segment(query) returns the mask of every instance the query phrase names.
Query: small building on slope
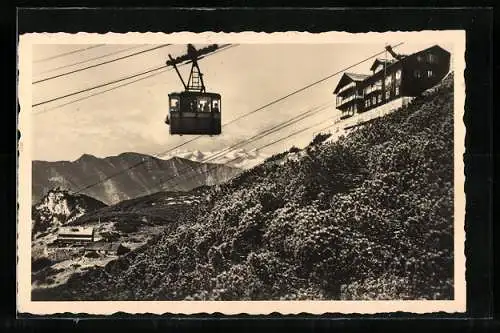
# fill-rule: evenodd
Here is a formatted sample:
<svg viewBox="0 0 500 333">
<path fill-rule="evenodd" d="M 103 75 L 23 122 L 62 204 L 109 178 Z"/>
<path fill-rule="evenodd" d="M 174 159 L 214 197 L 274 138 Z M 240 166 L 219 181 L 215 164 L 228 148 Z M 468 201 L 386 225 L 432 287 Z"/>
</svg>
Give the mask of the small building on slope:
<svg viewBox="0 0 500 333">
<path fill-rule="evenodd" d="M 94 228 L 90 227 L 60 227 L 57 238 L 54 243 L 59 246 L 66 245 L 82 245 L 94 242 L 95 237 L 95 233 Z"/>
</svg>

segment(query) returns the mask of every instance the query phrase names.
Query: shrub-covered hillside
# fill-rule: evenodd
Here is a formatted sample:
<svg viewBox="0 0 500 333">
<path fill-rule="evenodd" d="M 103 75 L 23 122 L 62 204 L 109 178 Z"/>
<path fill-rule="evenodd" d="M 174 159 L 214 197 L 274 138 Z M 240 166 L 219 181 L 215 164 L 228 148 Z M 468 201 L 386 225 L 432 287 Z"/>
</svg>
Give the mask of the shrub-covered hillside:
<svg viewBox="0 0 500 333">
<path fill-rule="evenodd" d="M 34 298 L 102 300 L 174 300 L 191 299 L 208 300 L 336 299 L 450 299 L 453 295 L 453 79 L 451 75 L 434 91 L 417 99 L 409 107 L 372 122 L 334 143 L 316 142 L 303 151 L 292 151 L 269 159 L 263 164 L 242 174 L 228 183 L 214 187 L 209 192 L 206 204 L 192 223 L 185 224 L 155 240 L 142 249 L 107 265 L 104 269 L 95 269 L 80 276 L 74 276 L 65 286 L 35 294 Z"/>
</svg>

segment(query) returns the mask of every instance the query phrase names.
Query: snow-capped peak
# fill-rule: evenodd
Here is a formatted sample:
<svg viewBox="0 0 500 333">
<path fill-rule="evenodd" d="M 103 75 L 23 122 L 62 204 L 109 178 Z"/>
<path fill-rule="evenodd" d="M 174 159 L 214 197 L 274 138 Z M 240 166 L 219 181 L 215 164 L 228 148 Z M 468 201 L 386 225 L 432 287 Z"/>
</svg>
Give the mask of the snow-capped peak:
<svg viewBox="0 0 500 333">
<path fill-rule="evenodd" d="M 245 169 L 251 168 L 263 162 L 269 155 L 263 153 L 257 149 L 247 150 L 243 148 L 232 150 L 225 149 L 213 151 L 203 151 L 197 150 L 191 151 L 183 150 L 175 151 L 161 157 L 163 159 L 169 159 L 175 157 L 179 157 L 198 162 L 211 163 L 225 164 L 229 166 Z"/>
</svg>

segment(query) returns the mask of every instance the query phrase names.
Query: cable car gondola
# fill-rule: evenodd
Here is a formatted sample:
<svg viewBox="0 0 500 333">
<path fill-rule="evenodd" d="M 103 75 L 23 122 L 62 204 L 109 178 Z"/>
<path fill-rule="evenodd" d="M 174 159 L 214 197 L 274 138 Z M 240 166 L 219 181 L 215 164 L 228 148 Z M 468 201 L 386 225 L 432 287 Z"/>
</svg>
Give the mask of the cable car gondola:
<svg viewBox="0 0 500 333">
<path fill-rule="evenodd" d="M 196 50 L 193 45 L 189 44 L 187 54 L 174 59 L 169 54 L 169 59 L 166 64 L 174 67 L 185 89 L 183 92 L 174 92 L 169 94 L 169 110 L 165 122 L 170 128 L 170 135 L 216 135 L 221 134 L 221 94 L 206 92 L 202 74 L 198 65 L 197 60 L 201 59 L 203 55 L 214 51 L 219 47 L 215 44 L 202 49 Z M 177 64 L 185 61 L 192 64 L 191 70 L 187 84 L 186 84 L 177 68 Z"/>
</svg>

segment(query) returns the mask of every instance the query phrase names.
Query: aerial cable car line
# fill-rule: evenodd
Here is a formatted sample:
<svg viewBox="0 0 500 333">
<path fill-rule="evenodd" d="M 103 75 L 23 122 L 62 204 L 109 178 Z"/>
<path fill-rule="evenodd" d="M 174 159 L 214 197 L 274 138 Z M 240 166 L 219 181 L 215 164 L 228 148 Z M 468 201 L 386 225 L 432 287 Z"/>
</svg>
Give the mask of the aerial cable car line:
<svg viewBox="0 0 500 333">
<path fill-rule="evenodd" d="M 283 123 L 280 123 L 267 129 L 266 130 L 244 140 L 256 140 L 266 135 L 263 135 L 272 131 L 283 128 L 288 126 L 288 124 L 295 120 L 301 120 L 305 118 L 310 114 L 314 114 L 318 112 L 317 110 L 320 106 L 317 106 L 304 113 L 299 114 L 299 115 L 294 117 Z M 204 162 L 213 160 L 222 156 L 235 149 L 236 149 L 245 144 L 244 142 L 239 142 L 212 155 L 206 160 Z"/>
<path fill-rule="evenodd" d="M 143 47 L 143 45 L 138 45 L 140 46 L 135 46 L 109 53 L 99 56 L 87 59 L 69 64 L 60 66 L 47 70 L 43 71 L 36 75 L 38 75 L 53 72 L 62 69 L 79 65 L 96 60 L 108 57 L 114 55 L 122 53 Z"/>
<path fill-rule="evenodd" d="M 257 150 L 265 148 L 285 140 L 298 134 L 302 133 L 315 127 L 325 122 L 325 120 L 316 123 L 312 125 L 298 131 L 296 131 L 286 136 L 256 148 Z M 228 166 L 230 165 L 228 164 L 241 158 L 241 156 L 236 156 L 236 157 L 224 163 L 213 163 L 216 164 L 210 167 L 209 167 L 204 171 L 201 172 L 205 174 L 222 165 Z M 169 181 L 173 179 L 179 178 L 180 175 L 176 176 L 174 176 L 169 178 L 165 181 L 160 182 L 156 187 L 164 185 Z M 177 183 L 173 184 L 176 185 Z"/>
<path fill-rule="evenodd" d="M 317 106 L 312 108 L 308 112 L 318 113 L 328 108 L 329 104 L 333 104 L 333 102 L 325 103 L 321 106 Z M 160 181 L 155 187 L 162 185 L 171 180 L 182 176 L 182 171 L 190 169 L 190 166 L 185 168 L 181 169 L 178 175 L 170 177 L 165 180 Z M 322 121 L 300 131 L 294 132 L 290 135 L 285 138 L 280 139 L 273 142 L 273 144 L 281 141 L 287 138 L 323 123 L 326 121 L 322 119 Z M 207 173 L 213 169 L 221 165 L 227 165 L 233 161 L 237 160 L 240 156 L 238 156 L 224 163 L 214 163 L 215 165 L 211 168 L 207 168 L 207 170 L 201 173 Z M 289 123 L 283 127 L 287 127 L 293 125 L 301 120 L 296 118 L 301 118 L 302 115 L 300 115 L 288 120 L 288 121 L 284 123 Z M 237 144 L 242 144 L 246 145 L 261 138 L 258 138 L 253 140 L 245 139 Z M 211 160 L 212 156 L 210 156 L 200 161 L 202 164 Z M 267 133 L 261 137 L 264 137 L 278 131 L 277 130 L 272 133 Z M 259 149 L 269 146 L 270 144 L 256 148 Z M 258 134 L 263 134 L 270 130 L 265 130 Z M 292 119 L 294 121 L 290 123 Z M 307 118 L 306 116 L 302 118 Z"/>
<path fill-rule="evenodd" d="M 325 81 L 339 74 L 344 72 L 365 62 L 379 55 L 383 54 L 388 50 L 384 49 L 384 51 L 379 52 L 356 63 L 323 78 L 305 86 L 290 93 L 284 96 L 262 106 L 254 110 L 232 120 L 222 125 L 224 127 L 229 125 L 237 121 L 255 113 L 260 111 L 285 99 L 301 92 L 309 88 Z M 393 46 L 394 48 L 401 46 L 405 42 L 401 42 Z M 202 137 L 204 135 L 198 135 L 195 139 Z M 193 140 L 187 141 L 192 142 Z"/>
<path fill-rule="evenodd" d="M 283 123 L 278 124 L 255 135 L 251 137 L 237 143 L 215 154 L 210 156 L 202 162 L 207 162 L 212 161 L 220 157 L 229 152 L 246 145 L 254 141 L 256 141 L 266 136 L 274 133 L 280 130 L 296 123 L 299 121 L 319 113 L 323 111 L 328 104 L 333 104 L 333 102 L 329 102 L 319 106 L 317 106 L 309 110 L 294 117 Z"/>
<path fill-rule="evenodd" d="M 122 174 L 128 171 L 145 163 L 145 161 L 141 161 L 106 177 L 94 183 L 87 185 L 80 189 L 75 192 L 75 194 L 79 194 L 83 191 L 98 185 L 106 181 Z M 151 155 L 158 158 L 158 157 L 183 146 L 197 139 L 197 137 L 179 144 L 172 148 L 162 152 Z M 213 54 L 226 50 L 234 46 L 237 46 L 237 44 L 229 45 L 231 44 L 225 44 L 229 46 L 223 48 L 219 48 L 219 50 L 212 53 Z"/>
<path fill-rule="evenodd" d="M 162 45 L 151 48 L 137 52 L 117 58 L 106 61 L 96 64 L 81 68 L 76 69 L 71 71 L 49 77 L 32 82 L 32 84 L 36 84 L 47 81 L 62 77 L 83 71 L 94 68 L 121 60 L 149 52 L 162 48 L 163 48 L 168 46 L 172 44 L 162 44 Z"/>
<path fill-rule="evenodd" d="M 383 54 L 386 52 L 385 50 L 362 60 L 341 70 L 336 72 L 321 79 L 305 86 L 290 93 L 280 98 L 275 100 L 252 111 L 223 125 L 226 126 L 250 115 L 262 110 L 283 100 L 287 98 L 297 94 L 312 87 L 329 79 L 348 70 L 381 54 Z M 404 41 L 392 47 L 394 48 L 404 44 Z"/>
<path fill-rule="evenodd" d="M 284 126 L 278 130 L 273 131 L 272 133 L 268 133 L 259 138 L 253 140 L 245 139 L 237 144 L 248 144 L 261 138 L 274 133 L 285 127 L 291 126 L 305 118 L 309 117 L 324 110 L 330 105 L 327 104 L 332 104 L 333 102 L 324 104 L 320 108 L 318 105 L 305 113 L 312 112 L 314 113 L 308 116 L 304 116 L 304 114 L 297 116 L 287 121 L 288 125 Z M 111 175 L 106 178 L 79 190 L 75 194 L 80 193 L 85 190 L 94 186 L 101 184 L 101 183 L 117 176 L 119 174 L 114 174 L 116 175 Z M 122 170 L 118 173 L 120 174 L 147 162 L 141 161 L 131 166 L 125 170 Z M 168 178 L 167 180 L 166 180 L 159 183 L 159 185 L 164 184 L 164 182 L 175 178 L 181 176 L 179 175 Z M 219 165 L 226 165 L 236 159 L 232 159 L 225 163 L 216 164 L 215 168 Z M 211 156 L 199 162 L 206 162 L 210 160 L 212 156 Z M 155 154 L 157 157 L 166 153 L 169 151 Z M 268 129 L 258 134 L 263 134 L 270 131 Z M 191 168 L 187 167 L 179 171 L 182 172 Z M 320 122 L 324 124 L 324 119 Z M 189 142 L 193 141 L 195 139 L 191 139 Z M 174 147 L 174 149 L 182 145 Z M 293 123 L 289 121 L 294 120 Z M 312 126 L 318 126 L 316 124 Z M 210 167 L 208 170 L 212 170 Z M 318 110 L 316 109 L 321 108 Z"/>
<path fill-rule="evenodd" d="M 325 122 L 325 120 L 316 123 L 301 130 L 292 133 L 282 138 L 273 141 L 262 146 L 260 146 L 256 148 L 257 150 L 265 148 L 285 140 L 298 134 L 302 133 L 315 127 Z M 238 156 L 225 163 L 215 165 L 202 172 L 206 174 L 213 169 L 217 168 L 221 165 L 229 166 L 230 165 L 228 164 L 241 158 L 241 156 Z M 177 178 L 175 177 L 171 177 L 171 179 Z"/>
<path fill-rule="evenodd" d="M 362 60 L 354 64 L 344 68 L 326 77 L 304 87 L 296 90 L 293 92 L 287 95 L 249 112 L 241 116 L 234 119 L 227 123 L 222 125 L 222 127 L 226 126 L 237 121 L 238 120 L 262 110 L 267 107 L 285 99 L 309 88 L 341 73 L 352 68 L 377 56 L 381 54 L 384 54 L 385 50 L 384 50 Z M 77 194 L 87 189 L 98 185 L 133 168 L 146 162 L 140 162 L 114 174 L 107 177 L 99 181 L 89 185 L 77 191 L 76 194 Z M 165 151 L 154 155 L 159 156 L 164 155 L 177 149 L 202 137 L 204 135 L 199 135 L 174 147 Z M 401 42 L 397 44 L 392 48 L 398 47 L 405 42 Z"/>
<path fill-rule="evenodd" d="M 163 69 L 163 70 L 147 75 L 147 76 L 124 83 L 105 90 L 99 91 L 89 95 L 78 98 L 62 104 L 60 104 L 48 109 L 44 109 L 38 112 L 34 112 L 35 116 L 36 115 L 53 110 L 58 109 L 65 106 L 73 104 L 77 102 L 85 100 L 105 93 L 111 91 L 112 91 L 125 86 L 141 81 L 158 75 L 169 71 L 168 69 L 164 68 Z"/>
<path fill-rule="evenodd" d="M 322 128 L 317 132 L 318 134 L 327 129 L 335 125 L 336 124 L 331 124 L 327 126 Z"/>
<path fill-rule="evenodd" d="M 70 101 L 62 104 L 57 105 L 51 108 L 42 110 L 38 112 L 34 112 L 35 116 L 36 115 L 56 109 L 87 99 L 93 97 L 100 95 L 107 92 L 112 91 L 117 89 L 140 81 L 145 80 L 163 73 L 173 70 L 162 66 L 158 72 L 124 83 L 105 90 L 101 91 L 76 99 Z M 220 48 L 216 51 L 209 55 L 213 55 L 233 47 L 238 46 L 238 44 L 225 44 L 230 46 L 225 46 Z M 179 66 L 183 66 L 187 64 L 182 64 Z"/>
<path fill-rule="evenodd" d="M 57 97 L 44 101 L 33 104 L 32 103 L 32 107 L 34 107 L 42 105 L 62 99 L 90 91 L 110 85 L 123 81 L 124 81 L 153 72 L 163 69 L 165 69 L 165 66 L 160 66 L 143 72 L 134 74 L 126 77 L 111 81 L 101 84 L 70 93 L 62 96 Z M 225 44 L 228 45 L 230 44 Z"/>
<path fill-rule="evenodd" d="M 78 194 L 88 189 L 98 185 L 106 181 L 124 173 L 145 163 L 145 161 L 141 161 L 126 168 L 108 176 L 94 183 L 88 185 L 76 191 L 75 194 Z M 168 150 L 158 153 L 151 155 L 158 158 L 163 155 L 167 154 L 169 152 L 173 151 L 178 148 L 197 139 L 198 138 L 193 138 L 174 147 Z M 292 125 L 302 119 L 298 119 L 298 120 L 286 126 Z M 301 115 L 294 117 L 297 118 L 303 115 Z M 186 168 L 180 171 L 189 169 Z M 205 162 L 203 159 L 201 162 Z M 265 132 L 269 130 L 265 130 Z M 312 110 L 308 111 L 309 112 Z"/>
<path fill-rule="evenodd" d="M 339 74 L 347 70 L 371 59 L 385 52 L 385 50 L 373 55 L 365 59 L 347 67 L 342 70 L 335 73 L 323 79 L 316 81 L 315 84 L 319 84 L 327 79 Z M 114 175 L 111 175 L 106 178 L 79 190 L 75 193 L 79 193 L 82 191 L 100 184 L 101 183 L 110 179 L 146 162 L 140 162 L 135 165 L 133 165 L 119 172 Z M 175 150 L 176 149 L 194 141 L 204 136 L 202 134 L 183 143 L 156 155 L 164 155 Z M 244 117 L 249 114 L 252 114 L 263 109 L 265 107 L 261 107 L 237 118 L 223 125 L 223 127 L 240 119 Z M 303 88 L 293 92 L 285 97 L 278 99 L 281 100 L 297 93 L 304 90 Z M 401 42 L 393 47 L 397 47 L 405 43 Z M 310 84 L 305 87 L 310 87 L 314 84 Z M 269 105 L 275 104 L 273 102 L 266 104 Z"/>
<path fill-rule="evenodd" d="M 334 103 L 330 102 L 328 103 L 324 103 L 323 105 L 315 107 L 303 114 L 294 117 L 283 123 L 261 132 L 251 137 L 252 138 L 245 139 L 224 150 L 222 154 L 217 153 L 203 160 L 202 162 L 208 162 L 213 160 L 231 151 L 241 147 L 245 146 L 253 142 L 261 139 L 267 136 L 278 132 L 284 128 L 288 127 L 295 124 L 304 119 L 309 118 L 326 110 Z"/>
<path fill-rule="evenodd" d="M 327 80 L 333 77 L 373 58 L 379 55 L 383 54 L 388 50 L 384 49 L 384 51 L 379 52 L 356 63 L 345 68 L 330 75 L 312 83 L 294 91 L 289 94 L 285 96 L 275 100 L 261 107 L 243 115 L 232 120 L 222 126 L 223 127 L 228 125 L 247 116 L 257 112 L 267 107 L 305 90 L 311 87 Z M 400 42 L 392 47 L 395 48 L 401 46 L 405 42 Z M 201 134 L 195 138 L 188 141 L 191 142 L 203 136 Z M 312 127 L 317 126 L 317 124 L 312 126 Z"/>
<path fill-rule="evenodd" d="M 81 52 L 99 47 L 105 46 L 107 44 L 96 44 L 98 45 L 94 45 L 86 47 L 71 51 L 59 54 L 45 58 L 32 61 L 35 63 L 43 62 L 46 61 L 51 60 L 69 55 Z"/>
<path fill-rule="evenodd" d="M 126 77 L 111 81 L 95 86 L 94 86 L 77 91 L 61 96 L 33 104 L 32 103 L 32 107 L 34 107 L 42 105 L 56 101 L 62 99 L 90 91 L 117 83 L 123 81 L 130 79 L 149 73 L 157 71 L 165 67 L 162 67 L 164 66 L 155 68 L 139 73 L 134 74 Z"/>
</svg>

